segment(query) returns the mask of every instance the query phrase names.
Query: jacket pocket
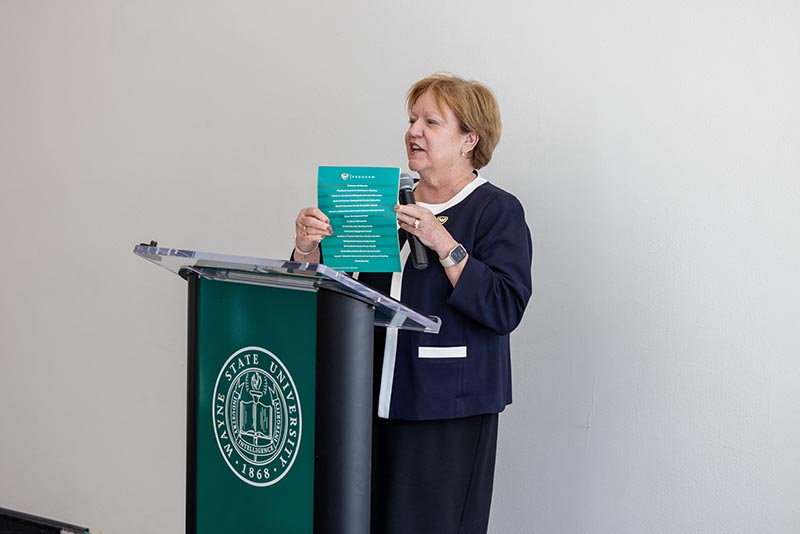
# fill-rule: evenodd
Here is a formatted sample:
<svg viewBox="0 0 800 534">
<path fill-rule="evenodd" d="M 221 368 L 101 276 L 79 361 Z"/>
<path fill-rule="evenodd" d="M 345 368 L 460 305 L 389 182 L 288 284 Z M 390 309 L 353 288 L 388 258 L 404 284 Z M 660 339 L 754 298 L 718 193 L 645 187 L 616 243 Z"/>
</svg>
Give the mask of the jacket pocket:
<svg viewBox="0 0 800 534">
<path fill-rule="evenodd" d="M 440 347 L 438 346 L 418 346 L 418 358 L 423 359 L 443 360 L 450 359 L 462 359 L 467 357 L 467 346 L 462 346 Z"/>
</svg>

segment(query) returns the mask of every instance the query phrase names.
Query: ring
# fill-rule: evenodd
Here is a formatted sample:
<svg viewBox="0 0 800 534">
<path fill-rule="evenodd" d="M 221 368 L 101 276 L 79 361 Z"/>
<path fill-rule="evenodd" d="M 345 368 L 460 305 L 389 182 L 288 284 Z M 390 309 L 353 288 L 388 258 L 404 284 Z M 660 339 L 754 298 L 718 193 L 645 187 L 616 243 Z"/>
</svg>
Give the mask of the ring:
<svg viewBox="0 0 800 534">
<path fill-rule="evenodd" d="M 414 225 L 415 229 L 419 229 L 420 221 L 419 219 L 415 219 L 414 221 Z"/>
<path fill-rule="evenodd" d="M 305 237 L 309 236 L 308 235 L 308 226 L 306 225 L 304 225 L 302 235 Z"/>
</svg>

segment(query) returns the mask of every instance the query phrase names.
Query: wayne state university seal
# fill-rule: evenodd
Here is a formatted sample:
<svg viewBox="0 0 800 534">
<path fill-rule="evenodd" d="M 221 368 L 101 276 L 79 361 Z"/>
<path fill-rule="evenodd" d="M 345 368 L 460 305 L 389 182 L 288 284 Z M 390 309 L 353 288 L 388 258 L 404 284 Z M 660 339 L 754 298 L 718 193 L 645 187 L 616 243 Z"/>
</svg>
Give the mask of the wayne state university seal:
<svg viewBox="0 0 800 534">
<path fill-rule="evenodd" d="M 281 480 L 291 469 L 300 446 L 302 421 L 300 400 L 292 377 L 279 358 L 267 350 L 259 347 L 245 347 L 231 355 L 220 370 L 213 393 L 213 424 L 219 449 L 228 466 L 243 481 L 254 486 L 269 486 Z"/>
</svg>

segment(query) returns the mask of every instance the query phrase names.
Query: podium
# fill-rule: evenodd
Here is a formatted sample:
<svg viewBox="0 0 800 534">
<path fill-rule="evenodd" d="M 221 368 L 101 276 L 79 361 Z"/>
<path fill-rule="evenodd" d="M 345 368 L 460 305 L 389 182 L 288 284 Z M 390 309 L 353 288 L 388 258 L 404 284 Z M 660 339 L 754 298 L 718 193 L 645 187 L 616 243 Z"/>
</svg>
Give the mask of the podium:
<svg viewBox="0 0 800 534">
<path fill-rule="evenodd" d="M 136 246 L 133 253 L 183 277 L 188 283 L 186 530 L 188 534 L 248 533 L 313 534 L 369 534 L 370 527 L 371 443 L 373 408 L 373 325 L 438 333 L 441 320 L 420 313 L 342 273 L 320 264 L 225 255 L 159 247 L 154 243 Z"/>
</svg>

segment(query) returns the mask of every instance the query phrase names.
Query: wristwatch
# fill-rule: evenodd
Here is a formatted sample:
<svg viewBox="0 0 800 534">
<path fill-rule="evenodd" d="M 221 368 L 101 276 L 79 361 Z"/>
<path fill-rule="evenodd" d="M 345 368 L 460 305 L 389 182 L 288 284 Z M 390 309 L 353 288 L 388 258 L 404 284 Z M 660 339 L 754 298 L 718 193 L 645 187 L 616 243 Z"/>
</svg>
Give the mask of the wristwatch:
<svg viewBox="0 0 800 534">
<path fill-rule="evenodd" d="M 439 260 L 442 266 L 446 268 L 453 266 L 459 263 L 465 259 L 467 255 L 465 248 L 459 243 L 456 247 L 451 250 L 447 257 Z"/>
</svg>

